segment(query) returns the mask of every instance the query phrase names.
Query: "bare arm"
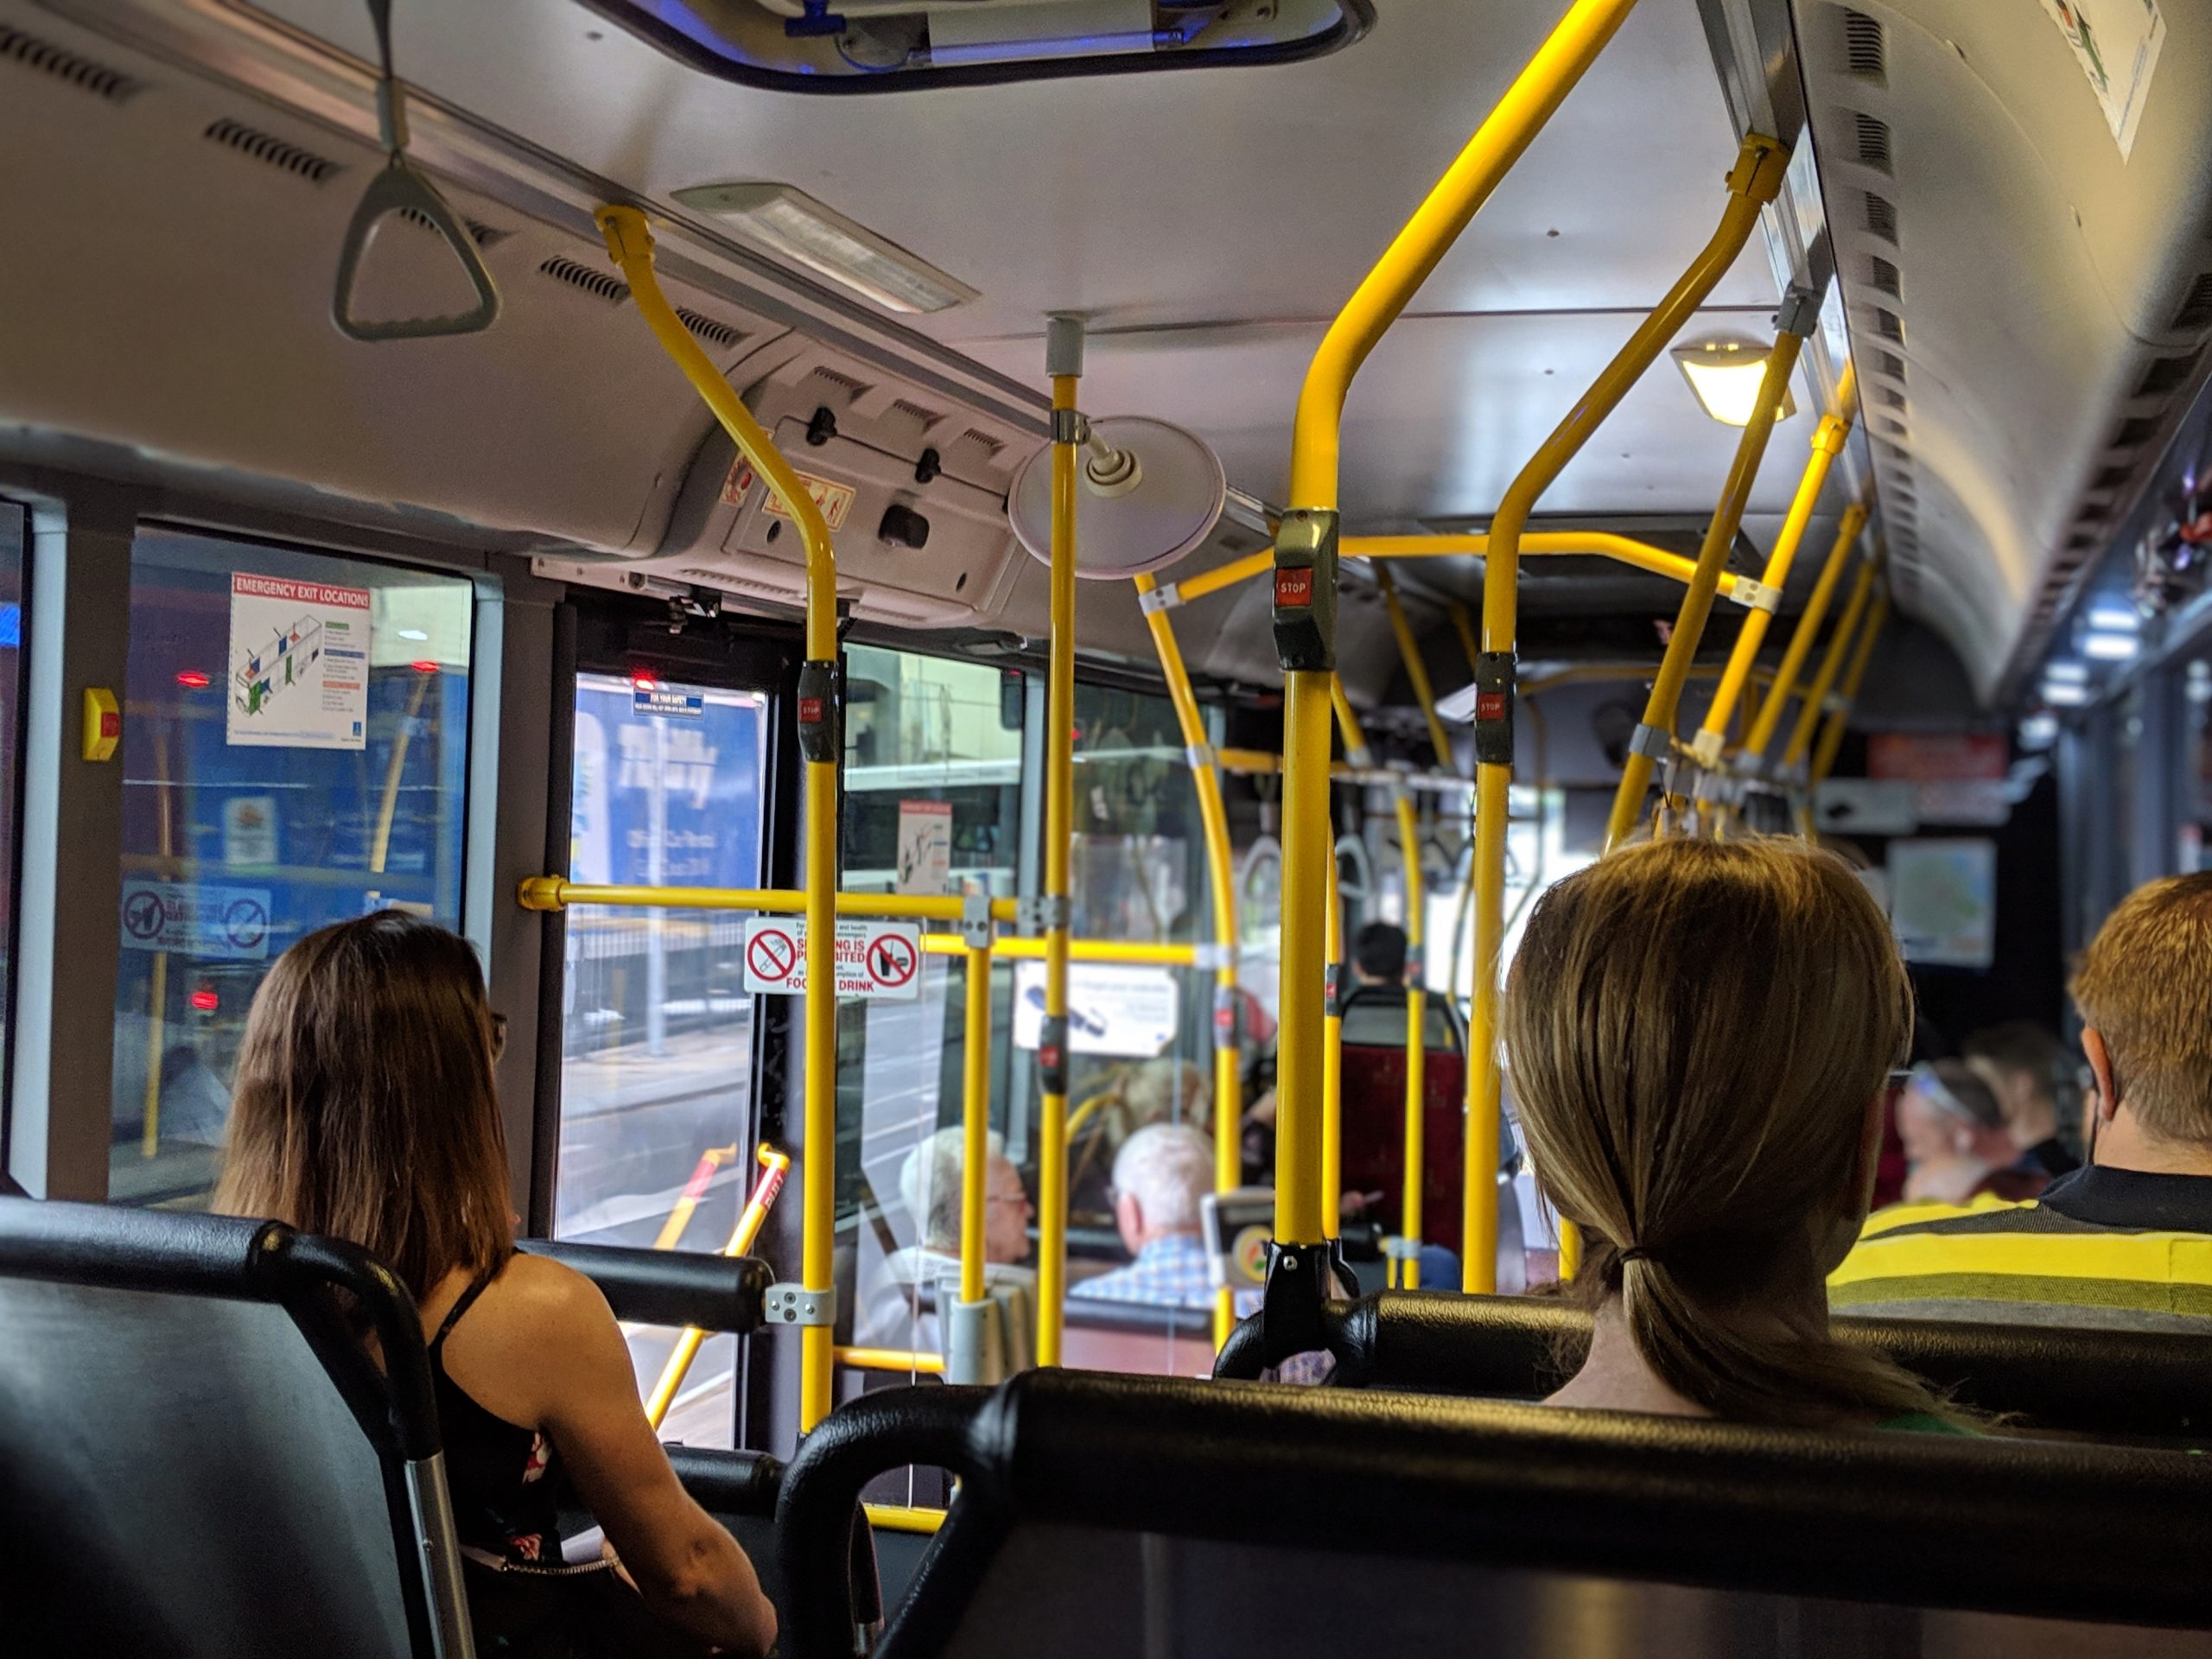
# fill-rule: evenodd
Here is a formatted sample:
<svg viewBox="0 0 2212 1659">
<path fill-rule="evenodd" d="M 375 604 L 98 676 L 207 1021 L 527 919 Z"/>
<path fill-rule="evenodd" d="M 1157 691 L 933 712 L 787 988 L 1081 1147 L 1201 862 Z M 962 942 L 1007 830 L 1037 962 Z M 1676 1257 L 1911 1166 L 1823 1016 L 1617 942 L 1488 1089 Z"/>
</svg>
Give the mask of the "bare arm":
<svg viewBox="0 0 2212 1659">
<path fill-rule="evenodd" d="M 535 1419 L 567 1465 L 573 1481 L 649 1606 L 671 1622 L 737 1653 L 766 1655 L 776 1638 L 776 1614 L 737 1542 L 683 1491 L 639 1403 L 629 1353 L 606 1300 L 589 1281 L 553 1262 L 518 1256 L 506 1275 L 520 1280 L 495 1327 L 480 1334 L 512 1348 L 504 1376 L 526 1377 Z M 483 1344 L 474 1344 L 472 1370 L 496 1363 Z"/>
</svg>

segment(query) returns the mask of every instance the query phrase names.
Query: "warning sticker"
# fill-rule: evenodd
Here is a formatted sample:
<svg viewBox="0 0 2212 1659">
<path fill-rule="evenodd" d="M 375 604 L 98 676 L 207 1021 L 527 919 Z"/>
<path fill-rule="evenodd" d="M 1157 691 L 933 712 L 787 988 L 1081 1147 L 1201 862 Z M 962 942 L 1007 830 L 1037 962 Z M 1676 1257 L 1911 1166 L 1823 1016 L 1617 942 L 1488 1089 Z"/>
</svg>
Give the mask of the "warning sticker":
<svg viewBox="0 0 2212 1659">
<path fill-rule="evenodd" d="M 126 948 L 178 953 L 204 958 L 262 960 L 267 957 L 271 912 L 271 893 L 265 889 L 126 880 L 123 887 L 120 908 L 121 943 Z"/>
<path fill-rule="evenodd" d="M 797 474 L 824 518 L 828 528 L 834 533 L 842 528 L 857 496 L 853 486 L 801 472 Z M 742 506 L 757 478 L 750 462 L 741 455 L 734 461 L 723 485 L 720 497 L 724 505 Z M 772 490 L 766 494 L 765 512 L 786 518 L 793 517 L 785 503 Z"/>
<path fill-rule="evenodd" d="M 842 918 L 838 921 L 836 946 L 837 995 L 876 1000 L 910 1001 L 919 997 L 922 951 L 919 927 L 907 923 Z M 803 995 L 806 989 L 805 941 L 808 930 L 802 918 L 758 918 L 747 925 L 744 957 L 744 989 L 753 995 Z"/>
</svg>

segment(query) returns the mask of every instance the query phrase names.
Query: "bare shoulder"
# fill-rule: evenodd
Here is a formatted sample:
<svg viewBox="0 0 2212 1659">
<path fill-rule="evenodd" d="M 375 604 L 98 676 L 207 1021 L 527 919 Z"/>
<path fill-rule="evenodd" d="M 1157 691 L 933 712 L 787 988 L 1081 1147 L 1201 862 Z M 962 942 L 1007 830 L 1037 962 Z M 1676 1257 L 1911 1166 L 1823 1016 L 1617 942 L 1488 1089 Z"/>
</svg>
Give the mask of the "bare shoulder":
<svg viewBox="0 0 2212 1659">
<path fill-rule="evenodd" d="M 448 1368 L 454 1381 L 494 1413 L 512 1421 L 543 1427 L 563 1414 L 575 1400 L 611 1390 L 625 1398 L 634 1395 L 627 1346 L 603 1294 L 588 1278 L 557 1262 L 518 1253 L 455 1328 L 447 1344 Z"/>
<path fill-rule="evenodd" d="M 603 1294 L 589 1278 L 563 1263 L 544 1257 L 518 1252 L 503 1268 L 494 1286 L 504 1318 L 547 1327 L 549 1334 L 613 1327 L 613 1317 Z"/>
</svg>

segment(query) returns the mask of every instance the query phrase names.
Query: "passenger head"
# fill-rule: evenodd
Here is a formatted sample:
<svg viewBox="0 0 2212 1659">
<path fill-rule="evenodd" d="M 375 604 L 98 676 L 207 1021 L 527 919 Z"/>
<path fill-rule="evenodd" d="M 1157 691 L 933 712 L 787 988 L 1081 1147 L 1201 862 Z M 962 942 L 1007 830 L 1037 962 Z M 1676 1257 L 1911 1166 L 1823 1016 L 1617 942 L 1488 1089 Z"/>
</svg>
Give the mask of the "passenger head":
<svg viewBox="0 0 2212 1659">
<path fill-rule="evenodd" d="M 2145 1142 L 2202 1153 L 2212 1146 L 2212 871 L 2153 881 L 2136 890 L 2115 909 L 2079 959 L 2069 988 L 2085 1027 L 2082 1041 L 2099 1095 L 2095 1109 L 2101 1122 L 2126 1114 Z"/>
<path fill-rule="evenodd" d="M 278 1218 L 304 1231 L 346 1237 L 389 1261 L 419 1300 L 456 1267 L 482 1272 L 502 1264 L 514 1247 L 506 1152 L 493 1081 L 495 1026 L 474 950 L 453 932 L 393 909 L 321 928 L 282 954 L 255 995 L 241 1044 L 223 1171 L 213 1206 L 220 1212 Z"/>
<path fill-rule="evenodd" d="M 1945 1058 L 1915 1067 L 1897 1105 L 1898 1135 L 1909 1163 L 1916 1166 L 1962 1161 L 1993 1166 L 2011 1163 L 2014 1152 L 2000 1101 L 1986 1079 L 1968 1062 Z"/>
<path fill-rule="evenodd" d="M 1139 1130 L 1124 1142 L 1115 1160 L 1112 1175 L 1116 1220 L 1123 1242 L 1134 1254 L 1155 1239 L 1177 1235 L 1197 1235 L 1202 1229 L 1202 1199 L 1216 1185 L 1212 1141 L 1203 1133 L 1187 1125 L 1156 1124 Z"/>
<path fill-rule="evenodd" d="M 942 1254 L 957 1255 L 961 1249 L 964 1131 L 957 1127 L 938 1131 L 908 1154 L 898 1177 L 901 1198 L 918 1227 L 922 1246 Z M 1018 1171 L 1003 1153 L 1001 1139 L 995 1131 L 988 1135 L 985 1185 L 984 1256 L 988 1262 L 1019 1262 L 1029 1254 L 1028 1224 L 1034 1212 Z"/>
<path fill-rule="evenodd" d="M 1911 997 L 1895 941 L 1879 906 L 1840 859 L 1793 841 L 1670 839 L 1629 846 L 1556 884 L 1535 906 L 1506 986 L 1503 1041 L 1537 1181 L 1560 1213 L 1584 1230 L 1586 1262 L 1573 1288 L 1593 1303 L 1618 1293 L 1630 1334 L 1646 1364 L 1671 1390 L 1719 1416 L 1751 1421 L 1813 1422 L 1925 1409 L 1929 1396 L 1900 1370 L 1843 1347 L 1828 1336 L 1823 1280 L 1848 1251 L 1869 1205 L 1886 1074 L 1906 1050 Z"/>
<path fill-rule="evenodd" d="M 1211 1096 L 1205 1071 L 1191 1062 L 1162 1057 L 1135 1065 L 1122 1085 L 1122 1098 L 1132 1128 L 1141 1129 L 1147 1125 L 1179 1122 L 1201 1128 L 1210 1122 Z"/>
<path fill-rule="evenodd" d="M 2015 1020 L 1973 1033 L 1962 1046 L 1965 1058 L 1991 1086 L 2002 1109 L 2010 1137 L 2018 1148 L 2024 1151 L 2058 1133 L 2061 1080 L 2067 1065 L 2066 1051 L 2052 1033 L 2032 1020 Z"/>
<path fill-rule="evenodd" d="M 1408 950 L 1408 935 L 1401 927 L 1389 922 L 1378 921 L 1364 925 L 1355 936 L 1353 965 L 1361 983 L 1398 986 L 1405 982 Z"/>
</svg>

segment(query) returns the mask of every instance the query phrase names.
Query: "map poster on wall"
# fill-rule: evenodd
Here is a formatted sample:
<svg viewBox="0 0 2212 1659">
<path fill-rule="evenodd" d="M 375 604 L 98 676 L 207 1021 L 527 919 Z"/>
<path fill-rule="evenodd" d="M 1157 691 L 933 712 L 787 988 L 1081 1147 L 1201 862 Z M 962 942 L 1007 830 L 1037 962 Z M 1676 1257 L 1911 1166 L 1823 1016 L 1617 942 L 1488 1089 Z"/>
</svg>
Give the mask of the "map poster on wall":
<svg viewBox="0 0 2212 1659">
<path fill-rule="evenodd" d="M 232 577 L 226 741 L 235 746 L 361 750 L 365 747 L 371 599 L 369 590 L 237 572 Z"/>
<path fill-rule="evenodd" d="M 2156 0 L 2043 0 L 2043 7 L 2070 46 L 2096 98 L 2124 161 L 2129 156 L 2167 29 Z"/>
<path fill-rule="evenodd" d="M 1986 838 L 1917 838 L 1892 841 L 1887 859 L 1892 925 L 1909 963 L 1986 969 L 1993 961 L 1996 898 L 1996 843 Z"/>
</svg>

